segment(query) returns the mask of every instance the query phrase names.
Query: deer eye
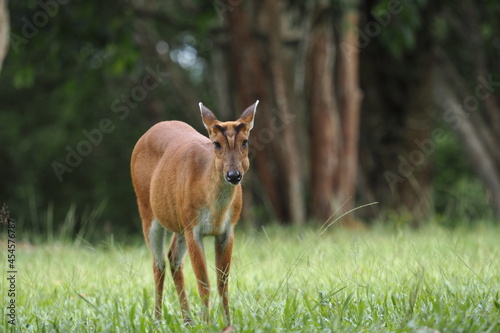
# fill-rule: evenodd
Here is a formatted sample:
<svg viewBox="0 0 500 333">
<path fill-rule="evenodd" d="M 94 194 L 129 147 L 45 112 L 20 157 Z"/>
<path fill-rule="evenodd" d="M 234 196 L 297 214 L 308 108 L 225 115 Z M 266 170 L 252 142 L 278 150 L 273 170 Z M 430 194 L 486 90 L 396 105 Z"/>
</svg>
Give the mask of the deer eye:
<svg viewBox="0 0 500 333">
<path fill-rule="evenodd" d="M 219 142 L 213 142 L 213 144 L 216 150 L 217 149 L 221 149 L 222 148 Z"/>
<path fill-rule="evenodd" d="M 248 146 L 248 140 L 244 140 L 242 143 L 242 148 L 247 148 Z"/>
</svg>

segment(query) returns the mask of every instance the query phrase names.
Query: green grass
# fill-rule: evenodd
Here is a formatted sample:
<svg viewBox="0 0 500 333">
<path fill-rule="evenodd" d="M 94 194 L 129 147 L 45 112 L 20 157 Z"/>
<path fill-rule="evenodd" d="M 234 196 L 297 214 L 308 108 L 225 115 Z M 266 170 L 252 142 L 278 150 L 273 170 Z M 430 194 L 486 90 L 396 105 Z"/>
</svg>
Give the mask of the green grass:
<svg viewBox="0 0 500 333">
<path fill-rule="evenodd" d="M 320 236 L 314 228 L 288 229 L 273 227 L 257 230 L 242 230 L 237 231 L 230 285 L 230 300 L 233 325 L 241 332 L 500 332 L 500 248 L 499 244 L 500 226 L 484 225 L 471 229 L 448 230 L 433 225 L 416 231 L 378 227 L 362 231 L 350 231 L 334 226 Z M 214 258 L 211 238 L 206 238 L 205 246 L 211 273 L 212 290 L 211 325 L 207 328 L 200 320 L 200 303 L 192 270 L 186 257 L 186 283 L 192 310 L 197 321 L 193 328 L 185 328 L 182 323 L 179 306 L 171 278 L 167 277 L 164 300 L 164 321 L 158 324 L 153 319 L 153 285 L 150 254 L 141 240 L 125 243 L 110 240 L 94 246 L 64 242 L 42 245 L 17 245 L 17 332 L 189 332 L 193 331 L 216 332 L 223 328 L 222 313 L 215 287 Z M 2 272 L 1 296 L 7 303 L 5 281 L 7 260 L 4 243 L 1 258 Z M 0 331 L 12 328 L 6 321 L 6 306 L 1 306 L 0 315 L 2 319 Z"/>
</svg>

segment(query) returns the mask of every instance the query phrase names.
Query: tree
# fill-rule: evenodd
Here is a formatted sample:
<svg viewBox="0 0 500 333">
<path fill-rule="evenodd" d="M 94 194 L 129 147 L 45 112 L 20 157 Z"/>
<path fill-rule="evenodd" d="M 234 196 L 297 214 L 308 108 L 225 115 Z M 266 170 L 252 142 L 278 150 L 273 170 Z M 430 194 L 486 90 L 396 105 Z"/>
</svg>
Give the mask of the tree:
<svg viewBox="0 0 500 333">
<path fill-rule="evenodd" d="M 499 31 L 498 21 L 493 18 L 500 12 L 500 6 L 495 2 L 476 3 L 468 0 L 461 0 L 443 9 L 441 15 L 450 26 L 441 26 L 440 34 L 442 45 L 437 48 L 436 55 L 439 66 L 434 75 L 435 99 L 442 111 L 443 120 L 448 123 L 457 136 L 472 167 L 487 190 L 490 203 L 496 216 L 500 218 L 500 152 L 497 147 L 500 140 L 500 110 L 498 98 L 498 90 L 500 86 L 500 78 L 497 74 L 500 68 L 496 62 L 491 60 L 497 56 L 500 48 L 500 42 L 496 40 L 493 31 Z M 456 45 L 463 45 L 466 50 L 474 50 L 474 52 L 465 52 Z M 457 37 L 461 43 L 456 42 Z"/>
<path fill-rule="evenodd" d="M 235 103 L 240 108 L 259 98 L 263 106 L 257 118 L 257 136 L 254 147 L 257 175 L 279 221 L 302 224 L 308 216 L 323 221 L 327 220 L 337 208 L 347 201 L 347 208 L 354 206 L 360 97 L 357 70 L 358 52 L 345 52 L 337 59 L 335 50 L 342 44 L 357 49 L 357 6 L 333 8 L 328 2 L 306 2 L 304 6 L 289 1 L 268 1 L 231 7 L 225 12 L 226 22 L 224 33 L 228 35 L 229 47 L 222 43 L 221 48 L 230 66 L 230 86 L 224 87 L 237 97 Z M 335 18 L 342 22 L 341 26 L 335 24 Z M 310 162 L 303 156 L 311 156 Z M 309 209 L 304 208 L 309 200 Z M 340 36 L 337 41 L 334 32 Z M 272 129 L 273 124 L 279 124 Z"/>
<path fill-rule="evenodd" d="M 7 4 L 6 0 L 0 0 L 0 72 L 2 68 L 3 61 L 7 53 L 9 40 L 9 18 Z"/>
<path fill-rule="evenodd" d="M 94 225 L 135 230 L 139 229 L 128 167 L 132 146 L 151 124 L 161 120 L 175 119 L 187 121 L 204 133 L 196 103 L 202 101 L 213 109 L 221 119 L 232 119 L 257 99 L 261 101 L 251 139 L 252 173 L 245 175 L 245 217 L 265 223 L 273 218 L 288 224 L 301 224 L 309 220 L 324 221 L 340 209 L 348 210 L 358 203 L 379 201 L 380 205 L 356 213 L 368 219 L 390 211 L 406 214 L 415 227 L 433 215 L 434 210 L 435 162 L 441 148 L 439 140 L 448 134 L 448 128 L 456 133 L 472 166 L 486 188 L 491 205 L 499 207 L 499 154 L 494 144 L 499 140 L 498 82 L 499 64 L 496 60 L 500 44 L 497 38 L 499 5 L 494 1 L 475 2 L 468 0 L 436 2 L 379 0 L 339 1 L 201 1 L 179 2 L 121 0 L 113 3 L 67 2 L 49 10 L 44 2 L 9 2 L 11 47 L 0 77 L 0 172 L 3 176 L 0 194 L 25 226 L 41 233 L 52 218 L 55 229 L 77 217 L 77 227 L 98 219 Z M 0 18 L 0 32 L 5 36 L 6 19 Z"/>
<path fill-rule="evenodd" d="M 436 5 L 429 2 L 422 4 L 407 2 L 396 7 L 391 7 L 392 1 L 383 1 L 372 7 L 367 7 L 362 56 L 361 80 L 367 93 L 363 108 L 361 130 L 364 134 L 360 149 L 362 172 L 360 186 L 362 195 L 370 201 L 376 200 L 381 202 L 375 212 L 395 210 L 401 214 L 408 215 L 413 226 L 418 226 L 432 215 L 433 210 L 432 187 L 432 171 L 431 152 L 426 151 L 424 144 L 430 139 L 434 122 L 431 110 L 431 82 L 433 66 L 432 50 L 433 44 L 432 28 L 423 22 L 431 23 L 436 12 Z M 372 26 L 378 27 L 378 35 L 369 30 Z"/>
</svg>

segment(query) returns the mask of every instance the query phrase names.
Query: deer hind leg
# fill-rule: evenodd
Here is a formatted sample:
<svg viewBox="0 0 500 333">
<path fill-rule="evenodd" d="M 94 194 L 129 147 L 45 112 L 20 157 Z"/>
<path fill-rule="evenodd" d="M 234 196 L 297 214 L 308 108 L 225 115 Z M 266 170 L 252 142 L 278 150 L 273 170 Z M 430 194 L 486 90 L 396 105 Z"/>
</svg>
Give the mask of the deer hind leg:
<svg viewBox="0 0 500 333">
<path fill-rule="evenodd" d="M 234 234 L 233 228 L 231 226 L 228 231 L 215 237 L 215 243 L 216 266 L 217 274 L 217 282 L 218 292 L 221 299 L 226 321 L 227 325 L 231 325 L 228 296 L 228 282 L 231 260 L 233 244 Z"/>
<path fill-rule="evenodd" d="M 203 303 L 203 320 L 208 323 L 209 321 L 209 309 L 210 287 L 209 279 L 208 278 L 206 262 L 204 252 L 202 238 L 196 227 L 194 230 L 186 231 L 185 236 L 186 242 L 192 265 L 198 284 L 198 288 L 199 294 Z"/>
<path fill-rule="evenodd" d="M 161 320 L 162 306 L 162 299 L 164 283 L 165 273 L 164 244 L 166 229 L 163 228 L 156 219 L 154 219 L 146 235 L 148 239 L 148 244 L 153 255 L 153 270 L 155 285 L 155 316 L 157 320 Z"/>
<path fill-rule="evenodd" d="M 174 233 L 173 235 L 168 253 L 168 258 L 170 266 L 170 270 L 172 275 L 180 303 L 181 307 L 182 314 L 185 323 L 189 324 L 193 322 L 192 321 L 190 314 L 189 306 L 187 298 L 184 284 L 183 265 L 184 258 L 187 250 L 185 237 L 181 234 Z"/>
</svg>

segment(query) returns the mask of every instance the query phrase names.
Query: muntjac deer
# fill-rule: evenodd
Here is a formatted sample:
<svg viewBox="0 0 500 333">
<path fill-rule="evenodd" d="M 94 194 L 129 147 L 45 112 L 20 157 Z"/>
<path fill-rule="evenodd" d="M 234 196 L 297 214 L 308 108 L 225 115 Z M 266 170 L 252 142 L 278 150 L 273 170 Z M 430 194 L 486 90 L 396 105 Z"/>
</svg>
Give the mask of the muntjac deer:
<svg viewBox="0 0 500 333">
<path fill-rule="evenodd" d="M 199 105 L 204 126 L 208 129 L 209 138 L 202 135 L 187 124 L 179 121 L 166 121 L 156 124 L 139 139 L 133 151 L 131 161 L 131 174 L 143 227 L 145 238 L 153 256 L 153 271 L 156 290 L 155 297 L 155 317 L 161 319 L 163 289 L 166 265 L 164 257 L 164 241 L 167 230 L 173 233 L 167 256 L 171 272 L 179 299 L 183 318 L 187 324 L 192 322 L 184 285 L 183 264 L 186 250 L 189 254 L 194 272 L 198 282 L 198 289 L 203 305 L 203 320 L 209 322 L 209 300 L 210 288 L 202 240 L 203 236 L 215 236 L 215 254 L 218 292 L 221 299 L 226 321 L 230 326 L 230 316 L 228 302 L 228 283 L 235 226 L 238 222 L 242 206 L 242 189 L 240 184 L 244 174 L 249 169 L 248 148 L 248 138 L 253 125 L 258 102 L 246 109 L 237 121 L 219 122 L 214 114 L 201 103 Z"/>
</svg>

